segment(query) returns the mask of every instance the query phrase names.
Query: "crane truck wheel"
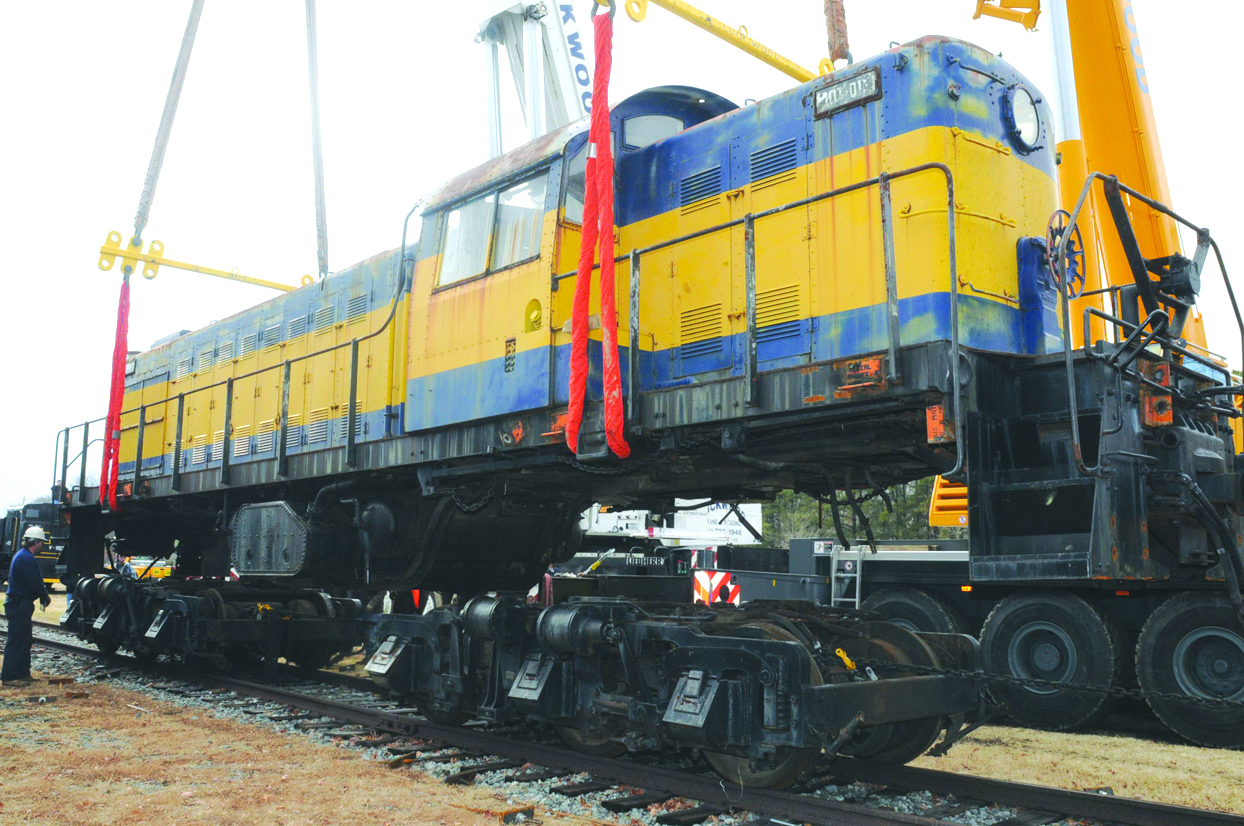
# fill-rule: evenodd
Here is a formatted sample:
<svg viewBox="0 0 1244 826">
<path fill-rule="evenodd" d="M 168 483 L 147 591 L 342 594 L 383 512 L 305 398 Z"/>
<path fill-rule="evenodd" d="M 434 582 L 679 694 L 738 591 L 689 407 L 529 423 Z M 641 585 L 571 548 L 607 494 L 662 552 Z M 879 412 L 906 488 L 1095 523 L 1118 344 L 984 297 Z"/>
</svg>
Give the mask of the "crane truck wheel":
<svg viewBox="0 0 1244 826">
<path fill-rule="evenodd" d="M 865 609 L 877 613 L 883 619 L 912 631 L 961 634 L 966 632 L 966 623 L 960 612 L 939 596 L 918 588 L 904 587 L 895 587 L 881 590 L 869 596 L 861 605 Z"/>
<path fill-rule="evenodd" d="M 1092 604 L 1072 594 L 1053 592 L 1015 593 L 998 604 L 986 619 L 981 637 L 982 657 L 987 673 L 1022 679 L 1036 679 L 1087 686 L 1116 686 L 1125 671 L 1125 651 L 1112 621 Z M 1113 710 L 1113 699 L 1101 694 L 1044 686 L 1026 686 L 1004 682 L 991 682 L 990 691 L 998 702 L 1006 704 L 1009 716 L 1021 725 L 1057 731 L 1073 730 L 1100 720 Z"/>
<path fill-rule="evenodd" d="M 1228 599 L 1218 594 L 1186 592 L 1169 598 L 1150 615 L 1139 636 L 1136 652 L 1136 672 L 1140 687 L 1146 692 L 1185 695 L 1191 698 L 1244 702 L 1244 632 Z M 1203 746 L 1226 748 L 1244 748 L 1244 707 L 1217 708 L 1186 701 L 1148 697 L 1147 702 L 1160 720 L 1176 734 Z"/>
</svg>

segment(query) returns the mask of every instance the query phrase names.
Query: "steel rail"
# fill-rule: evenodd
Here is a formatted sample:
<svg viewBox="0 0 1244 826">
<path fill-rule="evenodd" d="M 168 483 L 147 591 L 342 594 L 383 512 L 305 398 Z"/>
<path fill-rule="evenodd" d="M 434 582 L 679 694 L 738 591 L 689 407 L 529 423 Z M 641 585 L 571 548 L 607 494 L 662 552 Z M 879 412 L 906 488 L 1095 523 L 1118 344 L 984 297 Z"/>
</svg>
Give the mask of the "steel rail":
<svg viewBox="0 0 1244 826">
<path fill-rule="evenodd" d="M 183 678 L 213 688 L 227 689 L 259 699 L 287 705 L 316 714 L 386 732 L 429 739 L 457 747 L 554 768 L 584 772 L 619 783 L 654 789 L 728 809 L 732 808 L 800 822 L 831 823 L 842 826 L 937 826 L 945 821 L 859 805 L 819 799 L 788 792 L 742 788 L 713 776 L 693 775 L 684 772 L 622 760 L 592 756 L 560 747 L 523 741 L 468 728 L 440 725 L 414 717 L 377 709 L 368 709 L 279 687 L 250 682 L 220 675 L 186 670 L 161 664 L 132 661 L 134 667 L 164 676 Z M 118 658 L 84 646 L 36 637 L 35 645 L 116 662 Z"/>
<path fill-rule="evenodd" d="M 157 664 L 146 664 L 126 659 L 134 667 L 235 692 L 382 731 L 433 740 L 457 747 L 545 766 L 588 773 L 596 777 L 698 800 L 704 803 L 798 822 L 839 824 L 843 826 L 934 826 L 943 820 L 775 790 L 746 788 L 718 778 L 624 760 L 593 756 L 555 746 L 519 740 L 470 728 L 442 725 L 380 709 L 368 709 L 283 688 Z M 1223 812 L 906 766 L 877 766 L 845 757 L 827 768 L 827 774 L 847 782 L 862 782 L 936 793 L 1040 812 L 1048 812 L 1130 826 L 1244 826 L 1244 816 Z M 45 638 L 34 639 L 38 645 L 115 662 L 118 658 L 94 649 Z M 344 678 L 350 682 L 357 686 L 358 678 Z"/>
<path fill-rule="evenodd" d="M 947 772 L 910 766 L 878 766 L 845 758 L 833 767 L 834 774 L 845 779 L 917 790 L 931 789 L 965 798 L 988 800 L 1020 808 L 1058 813 L 1073 813 L 1077 817 L 1135 826 L 1207 826 L 1244 824 L 1244 816 L 1228 813 L 1154 802 L 1136 798 L 1120 797 Z"/>
</svg>

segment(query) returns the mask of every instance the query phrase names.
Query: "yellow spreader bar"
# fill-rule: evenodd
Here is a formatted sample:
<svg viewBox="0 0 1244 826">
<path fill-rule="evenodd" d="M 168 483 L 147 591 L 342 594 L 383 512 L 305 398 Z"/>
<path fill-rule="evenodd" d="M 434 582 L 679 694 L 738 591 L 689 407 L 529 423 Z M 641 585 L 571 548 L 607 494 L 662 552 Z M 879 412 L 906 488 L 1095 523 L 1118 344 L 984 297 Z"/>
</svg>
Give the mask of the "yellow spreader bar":
<svg viewBox="0 0 1244 826">
<path fill-rule="evenodd" d="M 801 82 L 806 82 L 818 78 L 818 73 L 809 70 L 780 55 L 769 48 L 750 38 L 745 27 L 735 28 L 728 26 L 705 12 L 681 0 L 625 0 L 624 4 L 628 17 L 635 22 L 642 22 L 646 16 L 647 7 L 650 3 L 663 8 L 777 69 Z M 828 74 L 833 71 L 832 63 L 826 58 L 819 64 L 820 74 Z"/>
<path fill-rule="evenodd" d="M 150 280 L 155 278 L 161 265 L 282 291 L 293 291 L 297 286 L 246 276 L 234 271 L 226 271 L 173 260 L 163 257 L 164 245 L 158 240 L 150 242 L 146 253 L 142 253 L 141 240 L 132 238 L 127 246 L 122 247 L 122 237 L 119 232 L 111 231 L 101 249 L 98 265 L 101 270 L 109 271 L 114 267 L 117 257 L 121 258 L 123 272 L 128 275 L 140 270 L 143 277 Z M 302 285 L 310 284 L 313 280 L 309 274 L 302 277 Z"/>
<path fill-rule="evenodd" d="M 973 19 L 979 19 L 982 15 L 1019 23 L 1030 31 L 1034 31 L 1041 12 L 1040 0 L 977 0 L 977 4 Z"/>
</svg>

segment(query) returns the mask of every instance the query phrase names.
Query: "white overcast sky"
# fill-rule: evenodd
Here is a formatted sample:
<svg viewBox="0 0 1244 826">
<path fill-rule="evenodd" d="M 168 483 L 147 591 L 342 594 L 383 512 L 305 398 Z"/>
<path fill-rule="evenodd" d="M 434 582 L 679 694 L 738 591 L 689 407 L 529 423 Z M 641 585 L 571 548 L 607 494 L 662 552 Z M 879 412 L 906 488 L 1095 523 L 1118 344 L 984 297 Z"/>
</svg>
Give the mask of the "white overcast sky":
<svg viewBox="0 0 1244 826">
<path fill-rule="evenodd" d="M 32 3 L 3 0 L 0 4 L 0 108 L 8 113 L 0 143 L 0 231 L 4 260 L 3 406 L 0 415 L 0 507 L 48 493 L 57 429 L 105 413 L 119 277 L 96 269 L 97 251 L 110 229 L 128 237 L 189 6 L 188 0 Z M 145 240 L 163 240 L 169 258 L 292 283 L 317 269 L 303 3 L 207 0 Z M 318 27 L 330 266 L 334 271 L 399 243 L 404 213 L 437 182 L 487 159 L 484 53 L 472 40 L 492 1 L 320 2 Z M 1222 0 L 1133 0 L 1174 203 L 1185 214 L 1217 231 L 1230 265 L 1244 268 L 1244 255 L 1232 229 L 1242 225 L 1237 59 L 1244 4 Z M 611 100 L 663 83 L 700 86 L 739 102 L 781 92 L 792 80 L 653 6 L 641 25 L 618 13 Z M 1052 96 L 1048 34 L 993 20 L 972 21 L 973 0 L 846 0 L 852 50 L 859 59 L 929 33 L 960 37 L 1000 53 Z M 135 279 L 130 347 L 139 350 L 172 331 L 199 327 L 269 297 L 270 291 L 165 268 L 154 281 Z M 826 53 L 821 0 L 700 0 L 700 5 L 731 25 L 745 24 L 754 38 L 810 68 Z M 1211 326 L 1211 345 L 1238 360 L 1239 349 L 1216 272 L 1208 272 L 1202 298 Z M 521 121 L 508 129 L 507 147 L 521 142 Z M 590 3 L 574 0 L 585 34 Z"/>
</svg>

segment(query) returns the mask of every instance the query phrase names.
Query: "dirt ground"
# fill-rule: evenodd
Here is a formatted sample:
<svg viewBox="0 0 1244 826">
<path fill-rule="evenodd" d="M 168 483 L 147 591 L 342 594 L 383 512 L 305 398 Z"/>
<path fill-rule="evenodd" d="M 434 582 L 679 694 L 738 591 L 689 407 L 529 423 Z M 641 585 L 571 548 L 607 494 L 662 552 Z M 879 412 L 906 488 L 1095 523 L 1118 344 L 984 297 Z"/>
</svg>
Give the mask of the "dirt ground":
<svg viewBox="0 0 1244 826">
<path fill-rule="evenodd" d="M 34 686 L 28 689 L 0 689 L 0 823 L 15 824 L 81 825 L 262 823 L 273 826 L 354 822 L 373 824 L 420 823 L 435 826 L 492 826 L 511 806 L 488 791 L 466 788 L 449 791 L 441 782 L 405 769 L 390 769 L 382 762 L 361 759 L 359 753 L 246 723 L 214 718 L 200 709 L 180 708 L 137 693 L 96 685 L 87 686 L 88 699 L 67 699 L 58 689 Z M 539 815 L 546 824 L 582 824 L 579 818 L 542 811 Z M 51 691 L 61 695 L 52 703 L 26 701 Z"/>
<path fill-rule="evenodd" d="M 912 764 L 920 767 L 1072 789 L 1111 787 L 1116 795 L 1244 814 L 1244 752 L 1203 748 L 1184 744 L 1165 732 L 1156 721 L 1137 716 L 1113 724 L 1145 729 L 1150 739 L 1111 733 L 1091 732 L 1068 734 L 999 726 L 983 727 L 940 758 L 922 757 Z"/>
<path fill-rule="evenodd" d="M 914 766 L 1076 789 L 1111 787 L 1117 795 L 1244 814 L 1244 752 L 1201 748 L 1179 742 L 1140 708 L 1125 717 L 1106 720 L 1110 731 L 1064 734 L 1000 726 L 983 727 L 942 758 L 921 757 Z M 323 746 L 307 746 L 300 738 L 292 745 L 269 748 L 282 774 L 290 772 L 292 758 L 299 761 L 298 773 L 314 772 L 323 761 L 351 759 L 360 764 L 359 785 L 334 797 L 344 803 L 354 793 L 383 823 L 389 783 L 409 794 L 413 784 L 408 777 L 397 778 L 349 753 Z M 177 794 L 187 790 L 215 815 L 237 810 L 227 808 L 227 797 L 278 794 L 289 781 L 273 782 L 267 773 L 230 779 L 226 797 L 220 798 L 179 781 Z M 203 740 L 203 730 L 227 724 L 202 718 L 188 723 L 176 709 L 148 719 L 134 731 L 135 735 L 153 721 L 181 727 L 165 735 L 142 736 L 140 750 L 165 750 L 164 742 Z M 89 700 L 42 707 L 36 713 L 52 721 L 62 714 L 78 715 L 71 727 L 108 729 L 113 723 L 90 709 L 108 710 L 93 697 Z M 4 766 L 14 749 L 9 720 L 23 717 L 10 708 L 0 713 L 0 801 L 4 801 L 12 784 Z M 270 801 L 257 810 L 291 818 L 273 823 L 317 823 L 314 814 L 276 807 L 297 805 Z M 61 741 L 30 756 L 34 765 L 56 766 L 70 750 Z M 35 613 L 35 619 L 55 623 L 64 607 L 64 593 L 56 593 L 49 611 Z M 147 770 L 145 761 L 130 762 L 122 756 L 115 758 L 110 769 L 121 779 L 129 768 Z M 334 665 L 331 669 L 362 674 L 363 656 L 357 654 Z M 234 725 L 239 731 L 222 731 L 213 738 L 237 737 L 242 741 L 271 737 Z M 376 789 L 382 800 L 373 799 L 363 792 L 373 782 L 367 772 L 379 772 Z M 42 785 L 53 770 L 27 775 Z M 12 819 L 12 803 L 0 809 L 0 818 Z M 437 794 L 438 786 L 430 780 L 421 794 Z M 309 762 L 301 754 L 326 752 Z M 35 793 L 31 806 L 47 799 Z M 129 699 L 119 705 L 132 702 L 145 708 L 143 700 Z M 241 745 L 225 751 L 233 759 Z M 94 822 L 66 816 L 65 822 Z M 111 805 L 109 791 L 103 791 L 105 804 Z M 115 719 L 133 722 L 132 713 Z M 1118 731 L 1136 731 L 1139 736 L 1128 736 Z M 449 818 L 450 823 L 476 823 Z M 149 794 L 143 800 L 159 799 Z M 493 823 L 496 818 L 477 821 Z"/>
</svg>

